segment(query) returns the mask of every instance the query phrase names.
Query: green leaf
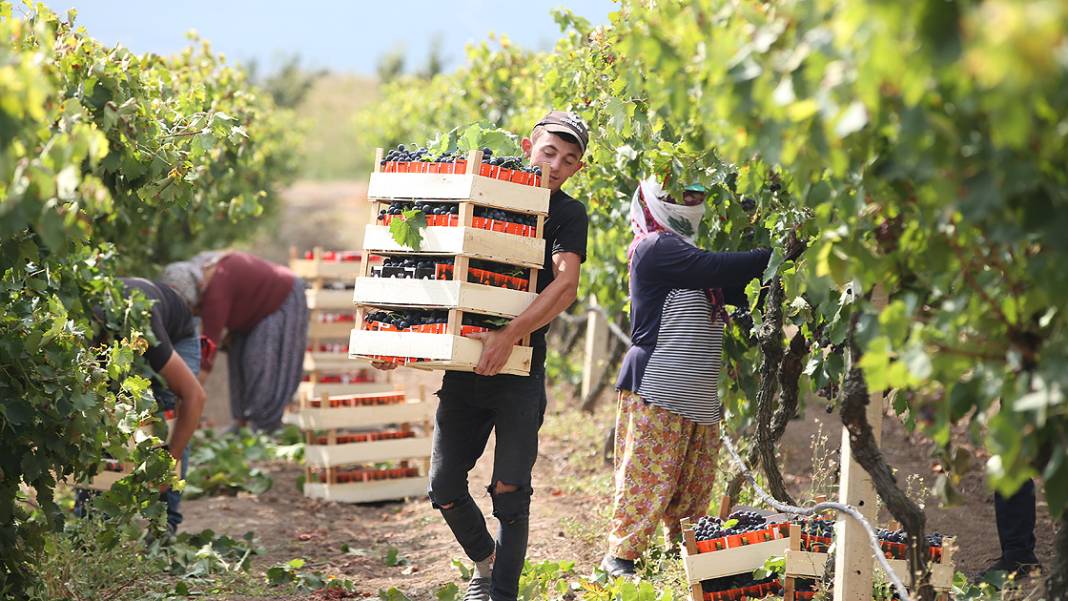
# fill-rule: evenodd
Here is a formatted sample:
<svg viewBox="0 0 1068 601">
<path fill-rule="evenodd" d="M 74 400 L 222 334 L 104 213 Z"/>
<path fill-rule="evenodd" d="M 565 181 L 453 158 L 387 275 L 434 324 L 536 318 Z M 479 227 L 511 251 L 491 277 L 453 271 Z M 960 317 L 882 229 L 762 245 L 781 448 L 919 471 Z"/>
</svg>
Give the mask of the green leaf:
<svg viewBox="0 0 1068 601">
<path fill-rule="evenodd" d="M 401 219 L 393 219 L 389 227 L 392 238 L 400 245 L 416 250 L 420 249 L 423 237 L 422 230 L 426 227 L 426 220 L 425 216 L 421 211 L 415 210 L 406 210 L 402 212 Z"/>
</svg>

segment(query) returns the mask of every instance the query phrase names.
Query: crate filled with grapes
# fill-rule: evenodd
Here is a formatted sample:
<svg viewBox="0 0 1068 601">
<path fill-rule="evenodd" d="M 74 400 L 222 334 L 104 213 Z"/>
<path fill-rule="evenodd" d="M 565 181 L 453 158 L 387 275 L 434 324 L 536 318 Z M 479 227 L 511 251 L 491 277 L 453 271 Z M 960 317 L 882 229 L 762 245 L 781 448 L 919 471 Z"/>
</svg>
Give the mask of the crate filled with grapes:
<svg viewBox="0 0 1068 601">
<path fill-rule="evenodd" d="M 731 511 L 729 499 L 725 497 L 721 502 L 719 515 L 683 519 L 682 524 L 683 542 L 682 559 L 691 593 L 691 601 L 753 597 L 758 591 L 769 595 L 779 583 L 761 582 L 740 582 L 748 578 L 770 558 L 783 555 L 788 544 L 789 518 L 780 514 L 765 513 L 750 509 L 739 509 Z"/>
<path fill-rule="evenodd" d="M 829 552 L 835 536 L 835 521 L 824 518 L 810 518 L 795 521 L 791 527 L 785 559 L 784 584 L 784 601 L 813 598 L 813 584 L 825 575 L 827 568 L 833 561 Z M 945 599 L 952 587 L 955 570 L 954 560 L 955 540 L 938 533 L 928 534 L 924 543 L 929 549 L 931 578 L 930 583 L 941 599 Z M 902 529 L 892 528 L 876 528 L 876 536 L 881 551 L 890 567 L 903 582 L 910 582 L 907 558 L 907 535 Z M 875 570 L 883 570 L 880 562 L 876 561 Z"/>
</svg>

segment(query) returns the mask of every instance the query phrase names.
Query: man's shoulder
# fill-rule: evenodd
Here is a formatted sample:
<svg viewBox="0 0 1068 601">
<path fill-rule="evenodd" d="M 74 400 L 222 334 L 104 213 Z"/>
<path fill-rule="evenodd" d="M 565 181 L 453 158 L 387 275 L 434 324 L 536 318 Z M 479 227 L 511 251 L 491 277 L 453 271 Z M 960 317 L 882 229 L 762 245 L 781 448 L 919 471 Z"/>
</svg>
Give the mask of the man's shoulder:
<svg viewBox="0 0 1068 601">
<path fill-rule="evenodd" d="M 551 200 L 550 207 L 550 211 L 553 217 L 560 217 L 566 219 L 582 217 L 584 220 L 587 216 L 587 210 L 586 205 L 561 190 L 554 194 Z"/>
</svg>

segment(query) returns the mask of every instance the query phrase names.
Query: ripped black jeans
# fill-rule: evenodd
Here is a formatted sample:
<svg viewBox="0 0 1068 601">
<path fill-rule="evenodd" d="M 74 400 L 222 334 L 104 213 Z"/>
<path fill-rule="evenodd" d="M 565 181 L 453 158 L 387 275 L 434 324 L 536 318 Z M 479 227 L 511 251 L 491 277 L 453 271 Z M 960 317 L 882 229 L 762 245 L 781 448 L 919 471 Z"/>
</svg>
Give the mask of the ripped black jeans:
<svg viewBox="0 0 1068 601">
<path fill-rule="evenodd" d="M 440 400 L 436 415 L 428 494 L 432 502 L 441 512 L 457 540 L 472 561 L 482 561 L 495 552 L 491 596 L 494 601 L 514 601 L 518 594 L 518 585 L 527 550 L 530 499 L 532 494 L 531 473 L 538 451 L 538 434 L 546 407 L 543 371 L 538 370 L 529 376 L 502 375 L 485 377 L 463 372 L 446 372 L 438 396 Z M 491 495 L 494 515 L 500 521 L 496 540 L 489 534 L 484 516 L 470 495 L 467 476 L 483 453 L 491 430 L 496 431 L 493 475 L 488 487 Z M 497 493 L 495 488 L 497 482 L 518 487 L 515 492 Z"/>
</svg>

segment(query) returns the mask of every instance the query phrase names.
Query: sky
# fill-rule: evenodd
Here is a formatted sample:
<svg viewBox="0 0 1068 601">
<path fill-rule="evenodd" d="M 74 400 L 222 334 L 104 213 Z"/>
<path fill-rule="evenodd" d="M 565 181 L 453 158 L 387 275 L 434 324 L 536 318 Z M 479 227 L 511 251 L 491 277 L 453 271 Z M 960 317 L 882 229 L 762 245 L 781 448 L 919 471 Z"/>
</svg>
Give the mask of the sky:
<svg viewBox="0 0 1068 601">
<path fill-rule="evenodd" d="M 531 49 L 550 49 L 561 34 L 549 11 L 564 4 L 564 0 L 350 0 L 308 0 L 301 2 L 270 0 L 45 0 L 45 4 L 62 15 L 71 7 L 78 9 L 77 23 L 84 25 L 91 36 L 109 45 L 120 43 L 136 52 L 173 53 L 188 45 L 185 33 L 193 29 L 232 61 L 244 63 L 254 58 L 266 71 L 279 64 L 283 56 L 299 54 L 305 68 L 371 75 L 380 56 L 400 46 L 406 51 L 409 67 L 418 67 L 425 61 L 433 37 L 440 34 L 447 69 L 463 64 L 465 43 L 485 40 L 491 32 L 507 35 L 513 42 Z M 566 7 L 596 24 L 606 22 L 619 5 L 610 0 L 566 0 Z"/>
</svg>

